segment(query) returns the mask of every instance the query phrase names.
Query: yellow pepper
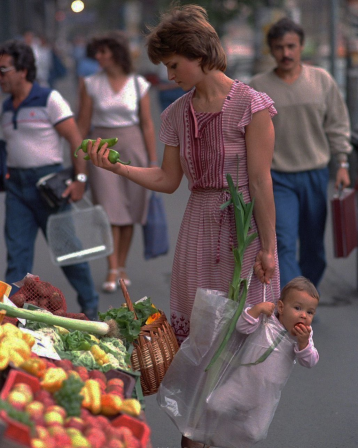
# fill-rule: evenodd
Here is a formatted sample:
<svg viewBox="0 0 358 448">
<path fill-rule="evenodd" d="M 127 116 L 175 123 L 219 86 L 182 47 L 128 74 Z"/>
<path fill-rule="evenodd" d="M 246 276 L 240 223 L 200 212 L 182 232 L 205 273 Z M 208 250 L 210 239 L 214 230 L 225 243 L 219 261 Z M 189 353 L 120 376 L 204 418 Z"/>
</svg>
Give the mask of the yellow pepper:
<svg viewBox="0 0 358 448">
<path fill-rule="evenodd" d="M 161 317 L 161 313 L 160 312 L 156 312 L 158 313 L 155 313 L 148 317 L 148 318 L 145 323 L 148 324 L 152 323 L 153 322 L 159 318 Z M 157 308 L 153 305 L 152 303 L 152 307 L 155 308 Z"/>
<path fill-rule="evenodd" d="M 42 378 L 47 368 L 47 364 L 46 363 L 43 359 L 37 358 L 31 358 L 23 362 L 20 366 L 20 368 L 33 375 L 39 378 Z"/>
<path fill-rule="evenodd" d="M 119 412 L 127 414 L 133 416 L 137 417 L 140 415 L 141 411 L 141 407 L 140 402 L 136 399 L 131 398 L 123 400 L 123 401 L 119 408 Z"/>
<path fill-rule="evenodd" d="M 10 360 L 9 356 L 9 352 L 7 348 L 6 347 L 2 349 L 0 349 L 0 370 L 3 370 L 7 368 Z M 0 346 L 1 348 L 1 344 Z"/>
<path fill-rule="evenodd" d="M 112 394 L 104 394 L 101 398 L 101 414 L 105 415 L 106 416 L 112 416 L 116 415 L 120 412 L 120 408 L 122 404 L 122 400 L 118 395 Z"/>
<path fill-rule="evenodd" d="M 11 361 L 14 365 L 15 367 L 19 367 L 25 360 L 25 359 L 22 355 L 15 351 L 10 351 L 9 354 L 9 361 Z"/>
<path fill-rule="evenodd" d="M 2 337 L 9 336 L 13 336 L 18 338 L 22 338 L 22 333 L 20 329 L 14 325 L 8 322 L 3 325 L 2 326 Z"/>
<path fill-rule="evenodd" d="M 89 379 L 85 381 L 85 386 L 86 390 L 85 395 L 87 391 L 89 396 L 90 406 L 88 409 L 94 414 L 99 414 L 101 410 L 101 391 L 99 383 L 95 380 L 91 379 Z"/>
<path fill-rule="evenodd" d="M 87 409 L 90 409 L 91 407 L 91 400 L 90 396 L 89 391 L 86 386 L 82 386 L 84 387 L 81 389 L 80 395 L 84 396 L 83 397 L 82 406 L 83 407 Z"/>
<path fill-rule="evenodd" d="M 16 336 L 7 335 L 2 339 L 0 344 L 0 348 L 2 348 L 6 346 L 10 348 L 10 354 L 14 351 L 21 355 L 24 359 L 28 359 L 31 355 L 31 349 L 29 345 L 21 338 L 15 337 Z"/>
<path fill-rule="evenodd" d="M 97 363 L 97 364 L 101 365 L 105 364 L 109 362 L 109 359 L 105 351 L 101 349 L 98 345 L 93 345 L 90 350 L 90 351 L 92 354 Z"/>
<path fill-rule="evenodd" d="M 32 348 L 36 341 L 34 337 L 30 334 L 28 333 L 22 332 L 22 339 L 27 343 L 30 348 Z"/>
<path fill-rule="evenodd" d="M 55 392 L 61 388 L 63 381 L 67 379 L 67 374 L 64 369 L 57 367 L 56 368 L 50 367 L 51 368 L 47 369 L 45 373 L 41 382 L 41 387 L 46 390 L 52 393 Z"/>
</svg>

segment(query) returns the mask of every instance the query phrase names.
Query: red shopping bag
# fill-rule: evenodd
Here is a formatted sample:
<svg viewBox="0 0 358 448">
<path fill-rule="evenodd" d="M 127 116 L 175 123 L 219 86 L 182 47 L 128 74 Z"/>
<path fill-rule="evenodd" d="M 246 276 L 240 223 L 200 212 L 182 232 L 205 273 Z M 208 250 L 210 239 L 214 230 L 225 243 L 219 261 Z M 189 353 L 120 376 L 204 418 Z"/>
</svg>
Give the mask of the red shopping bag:
<svg viewBox="0 0 358 448">
<path fill-rule="evenodd" d="M 341 189 L 336 193 L 334 195 L 331 201 L 332 221 L 333 229 L 334 255 L 336 258 L 347 257 L 356 246 L 357 248 L 357 229 L 356 206 L 356 190 L 347 188 L 345 189 Z"/>
</svg>

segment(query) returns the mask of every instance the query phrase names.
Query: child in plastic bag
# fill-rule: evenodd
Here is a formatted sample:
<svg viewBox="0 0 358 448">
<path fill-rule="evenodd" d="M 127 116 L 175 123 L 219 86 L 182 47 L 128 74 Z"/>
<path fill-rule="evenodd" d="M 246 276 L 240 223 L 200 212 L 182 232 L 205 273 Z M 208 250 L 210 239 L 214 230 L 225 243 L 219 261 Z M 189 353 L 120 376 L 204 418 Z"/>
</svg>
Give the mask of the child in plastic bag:
<svg viewBox="0 0 358 448">
<path fill-rule="evenodd" d="M 319 361 L 319 355 L 313 343 L 311 325 L 319 300 L 319 295 L 313 284 L 304 277 L 297 277 L 289 282 L 283 289 L 277 305 L 277 317 L 273 313 L 276 306 L 270 302 L 263 302 L 244 310 L 237 323 L 236 328 L 241 333 L 249 335 L 240 351 L 220 380 L 220 384 L 207 399 L 208 409 L 212 416 L 211 421 L 216 421 L 216 429 L 211 440 L 211 445 L 228 448 L 233 447 L 247 448 L 265 438 L 279 401 L 281 392 L 289 377 L 296 359 L 304 367 L 312 367 Z"/>
</svg>

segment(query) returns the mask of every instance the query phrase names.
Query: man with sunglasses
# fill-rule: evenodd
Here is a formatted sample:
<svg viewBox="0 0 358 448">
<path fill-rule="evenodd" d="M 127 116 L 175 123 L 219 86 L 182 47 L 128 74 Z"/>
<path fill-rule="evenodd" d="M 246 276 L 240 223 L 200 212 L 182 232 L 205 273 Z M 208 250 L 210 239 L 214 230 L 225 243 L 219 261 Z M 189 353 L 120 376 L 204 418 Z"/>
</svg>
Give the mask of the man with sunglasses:
<svg viewBox="0 0 358 448">
<path fill-rule="evenodd" d="M 1 123 L 4 137 L 7 147 L 7 162 L 8 174 L 5 184 L 6 196 L 5 239 L 7 250 L 7 267 L 5 281 L 10 284 L 19 281 L 28 273 L 32 273 L 35 241 L 39 227 L 46 237 L 46 227 L 49 216 L 57 211 L 46 203 L 39 194 L 36 184 L 41 177 L 60 171 L 63 167 L 63 154 L 61 137 L 65 138 L 69 144 L 75 177 L 64 193 L 72 201 L 80 201 L 85 191 L 86 174 L 85 161 L 80 156 L 77 160 L 72 155 L 82 140 L 70 107 L 58 91 L 43 87 L 35 82 L 36 70 L 34 55 L 31 47 L 22 42 L 13 40 L 0 45 L 0 85 L 2 92 L 10 95 L 2 104 Z M 98 294 L 95 290 L 88 263 L 81 263 L 62 267 L 64 273 L 70 283 L 77 292 L 77 299 L 82 311 L 89 319 L 97 320 L 98 306 Z"/>
</svg>

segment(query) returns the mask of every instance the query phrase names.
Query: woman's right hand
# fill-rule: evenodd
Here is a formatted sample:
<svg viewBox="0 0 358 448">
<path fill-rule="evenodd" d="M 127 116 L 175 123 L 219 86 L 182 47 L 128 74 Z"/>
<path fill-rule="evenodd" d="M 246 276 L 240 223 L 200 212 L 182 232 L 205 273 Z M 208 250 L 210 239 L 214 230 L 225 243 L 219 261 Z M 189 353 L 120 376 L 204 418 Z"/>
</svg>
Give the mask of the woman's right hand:
<svg viewBox="0 0 358 448">
<path fill-rule="evenodd" d="M 98 167 L 105 169 L 109 171 L 116 172 L 118 175 L 118 164 L 113 164 L 108 160 L 109 150 L 108 145 L 106 142 L 100 149 L 99 146 L 102 138 L 97 138 L 93 144 L 90 139 L 87 146 L 87 152 L 93 164 Z"/>
</svg>

